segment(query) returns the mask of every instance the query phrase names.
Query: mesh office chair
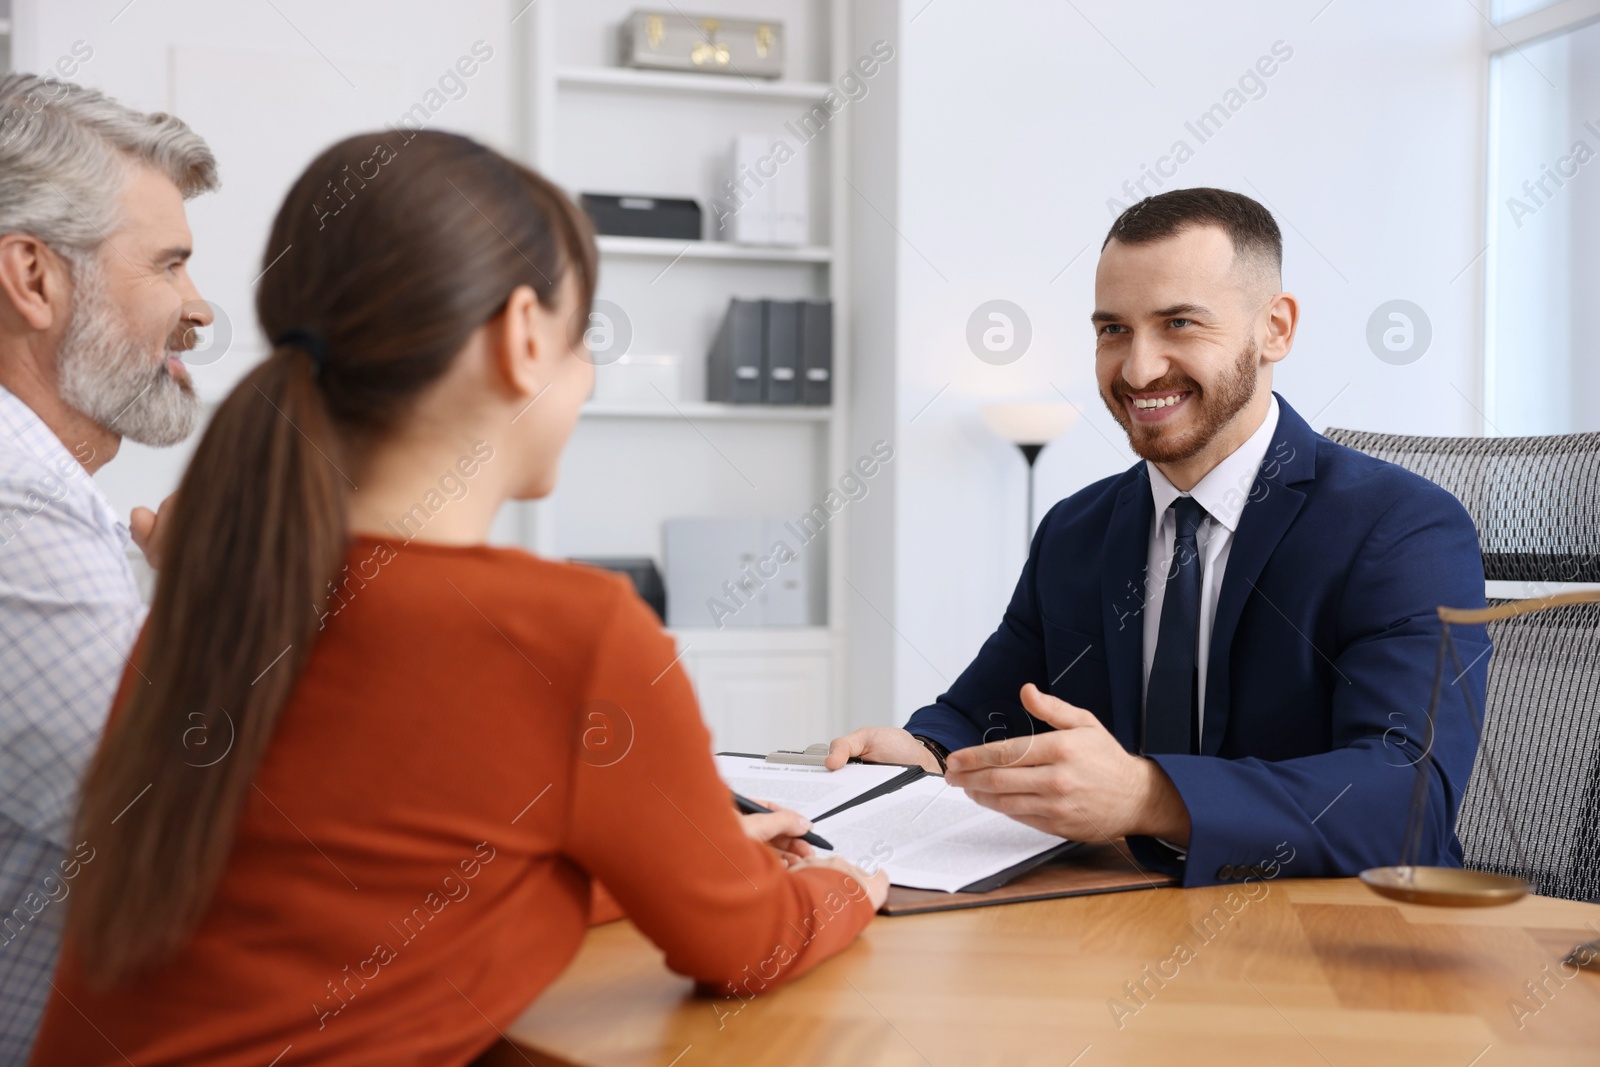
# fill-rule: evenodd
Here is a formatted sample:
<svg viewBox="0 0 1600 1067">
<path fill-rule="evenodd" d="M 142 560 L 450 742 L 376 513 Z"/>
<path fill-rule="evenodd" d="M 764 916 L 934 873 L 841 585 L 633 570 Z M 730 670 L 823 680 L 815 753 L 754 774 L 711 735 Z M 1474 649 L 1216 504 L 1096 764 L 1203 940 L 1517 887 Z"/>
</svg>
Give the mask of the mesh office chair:
<svg viewBox="0 0 1600 1067">
<path fill-rule="evenodd" d="M 1575 604 L 1488 624 L 1493 644 L 1482 743 L 1499 775 L 1504 800 L 1496 797 L 1481 754 L 1463 797 L 1457 829 L 1469 868 L 1524 877 L 1543 895 L 1600 901 L 1600 604 Z M 1329 439 L 1406 468 L 1446 488 L 1463 503 L 1478 529 L 1486 580 L 1600 583 L 1600 433 L 1518 438 L 1421 437 L 1329 429 Z"/>
</svg>

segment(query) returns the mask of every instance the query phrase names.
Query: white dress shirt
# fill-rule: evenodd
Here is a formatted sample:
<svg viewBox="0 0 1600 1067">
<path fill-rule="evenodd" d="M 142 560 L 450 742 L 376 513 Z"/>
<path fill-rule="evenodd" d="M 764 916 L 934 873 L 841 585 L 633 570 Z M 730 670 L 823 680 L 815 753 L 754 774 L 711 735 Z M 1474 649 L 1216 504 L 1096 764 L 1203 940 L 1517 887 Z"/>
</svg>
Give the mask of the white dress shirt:
<svg viewBox="0 0 1600 1067">
<path fill-rule="evenodd" d="M 65 905 L 72 888 L 63 866 L 81 776 L 100 738 L 112 698 L 145 612 L 126 553 L 130 535 L 81 463 L 26 404 L 0 386 L 0 1064 L 25 1063 L 50 986 Z"/>
<path fill-rule="evenodd" d="M 1146 464 L 1154 505 L 1154 516 L 1149 537 L 1143 628 L 1143 662 L 1146 691 L 1156 652 L 1166 581 L 1172 572 L 1177 520 L 1169 505 L 1184 494 L 1196 500 L 1207 512 L 1197 532 L 1197 547 L 1203 568 L 1197 653 L 1199 696 L 1199 722 L 1203 729 L 1210 640 L 1219 595 L 1237 524 L 1267 454 L 1279 417 L 1279 404 L 1274 396 L 1262 425 L 1238 448 L 1202 478 L 1188 494 L 1181 493 L 1152 462 Z"/>
</svg>

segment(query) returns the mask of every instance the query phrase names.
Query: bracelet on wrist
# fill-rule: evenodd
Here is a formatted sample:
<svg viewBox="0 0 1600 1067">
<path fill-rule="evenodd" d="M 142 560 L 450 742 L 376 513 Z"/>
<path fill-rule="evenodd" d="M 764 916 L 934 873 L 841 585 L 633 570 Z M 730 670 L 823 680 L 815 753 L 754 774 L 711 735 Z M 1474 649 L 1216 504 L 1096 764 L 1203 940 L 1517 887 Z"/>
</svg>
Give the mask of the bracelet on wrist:
<svg viewBox="0 0 1600 1067">
<path fill-rule="evenodd" d="M 941 775 L 947 771 L 947 760 L 950 753 L 942 744 L 922 735 L 912 735 L 914 739 L 923 745 L 934 757 L 938 765 Z"/>
</svg>

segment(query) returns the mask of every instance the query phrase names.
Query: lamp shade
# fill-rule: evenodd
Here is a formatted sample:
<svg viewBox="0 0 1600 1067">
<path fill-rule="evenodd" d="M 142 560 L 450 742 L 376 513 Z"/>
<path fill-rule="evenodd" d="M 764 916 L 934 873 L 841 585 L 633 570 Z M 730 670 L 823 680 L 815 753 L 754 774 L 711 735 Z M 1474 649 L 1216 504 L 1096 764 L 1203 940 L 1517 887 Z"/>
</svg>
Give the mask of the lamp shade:
<svg viewBox="0 0 1600 1067">
<path fill-rule="evenodd" d="M 980 410 L 981 417 L 990 430 L 1002 438 L 1018 445 L 1044 445 L 1064 434 L 1077 419 L 1078 409 L 1069 403 L 1059 402 L 1007 403 L 985 405 Z"/>
</svg>

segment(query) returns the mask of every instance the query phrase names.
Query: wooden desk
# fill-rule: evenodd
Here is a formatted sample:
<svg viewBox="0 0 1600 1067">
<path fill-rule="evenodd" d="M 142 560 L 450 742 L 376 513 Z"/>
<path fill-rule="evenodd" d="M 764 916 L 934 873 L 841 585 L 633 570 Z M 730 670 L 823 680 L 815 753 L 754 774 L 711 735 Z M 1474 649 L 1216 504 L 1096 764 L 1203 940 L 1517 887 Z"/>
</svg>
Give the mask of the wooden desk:
<svg viewBox="0 0 1600 1067">
<path fill-rule="evenodd" d="M 1600 972 L 1563 970 L 1559 963 L 1578 942 L 1600 937 L 1600 907 L 1536 897 L 1498 909 L 1454 910 L 1394 905 L 1353 881 L 1282 880 L 1263 884 L 1252 902 L 1227 887 L 1150 890 L 875 920 L 857 944 L 797 982 L 746 1003 L 693 997 L 690 983 L 665 970 L 659 953 L 626 922 L 593 929 L 573 966 L 509 1029 L 509 1036 L 536 1051 L 526 1061 L 599 1067 L 799 1064 L 847 1067 L 1158 1064 L 1186 1067 L 1280 1064 L 1499 1067 L 1509 1064 L 1600 1065 Z M 1543 984 L 1542 1003 L 1528 996 L 1527 983 Z M 1180 940 L 1191 946 L 1192 958 L 1173 955 Z M 1126 983 L 1146 987 L 1136 1000 Z M 523 1064 L 516 1052 L 497 1062 Z"/>
</svg>

